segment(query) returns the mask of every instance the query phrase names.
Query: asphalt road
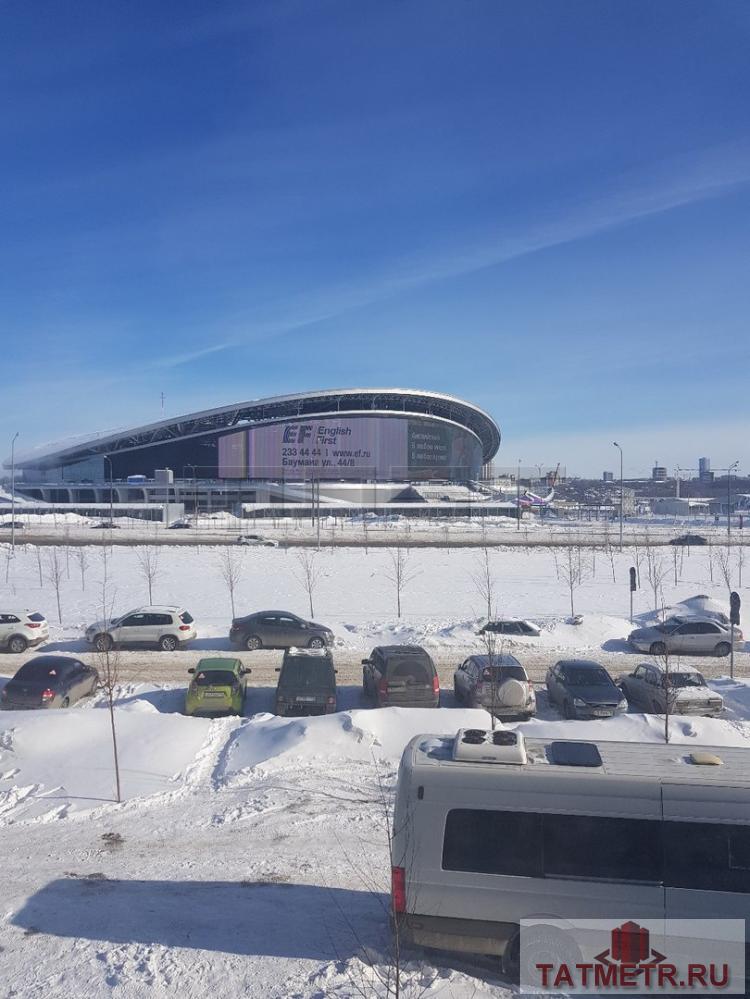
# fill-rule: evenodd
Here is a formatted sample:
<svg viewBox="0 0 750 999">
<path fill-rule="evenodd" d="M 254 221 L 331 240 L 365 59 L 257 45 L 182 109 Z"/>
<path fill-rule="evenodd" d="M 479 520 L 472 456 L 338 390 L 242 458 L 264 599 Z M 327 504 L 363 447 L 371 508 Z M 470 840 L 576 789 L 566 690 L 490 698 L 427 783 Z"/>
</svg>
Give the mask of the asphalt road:
<svg viewBox="0 0 750 999">
<path fill-rule="evenodd" d="M 201 657 L 217 655 L 236 656 L 253 671 L 247 678 L 249 686 L 275 687 L 282 658 L 282 651 L 266 651 L 250 652 L 233 650 L 227 639 L 198 639 L 191 648 L 170 653 L 156 650 L 121 650 L 111 654 L 120 683 L 145 682 L 159 684 L 188 683 L 188 667 L 194 666 Z M 59 642 L 49 644 L 38 650 L 29 650 L 23 655 L 0 654 L 0 675 L 12 676 L 21 665 L 35 654 L 59 651 L 74 655 L 102 670 L 102 656 L 99 652 L 81 651 L 83 642 Z M 561 658 L 571 658 L 572 653 L 504 645 L 504 651 L 513 653 L 526 668 L 532 681 L 541 685 L 548 667 Z M 602 664 L 614 676 L 627 672 L 637 663 L 650 657 L 629 651 L 623 642 L 623 650 L 584 649 L 578 653 L 581 657 L 594 659 Z M 452 689 L 454 670 L 466 656 L 478 651 L 476 647 L 454 646 L 429 650 L 436 664 L 442 689 Z M 366 653 L 356 649 L 336 647 L 334 653 L 338 684 L 344 686 L 361 686 L 362 673 L 361 660 Z M 729 658 L 685 657 L 681 661 L 696 666 L 708 677 L 729 675 Z M 750 677 L 750 652 L 735 653 L 735 676 Z"/>
</svg>

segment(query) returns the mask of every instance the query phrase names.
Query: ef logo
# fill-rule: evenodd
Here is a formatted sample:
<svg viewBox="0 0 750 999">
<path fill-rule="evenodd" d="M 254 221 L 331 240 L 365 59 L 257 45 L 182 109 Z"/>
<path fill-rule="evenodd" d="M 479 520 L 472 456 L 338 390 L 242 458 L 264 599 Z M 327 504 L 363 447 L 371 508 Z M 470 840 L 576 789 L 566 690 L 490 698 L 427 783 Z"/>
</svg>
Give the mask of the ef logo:
<svg viewBox="0 0 750 999">
<path fill-rule="evenodd" d="M 284 428 L 283 437 L 284 444 L 301 444 L 310 439 L 312 435 L 312 425 L 308 424 L 300 424 L 298 425 L 289 425 Z"/>
</svg>

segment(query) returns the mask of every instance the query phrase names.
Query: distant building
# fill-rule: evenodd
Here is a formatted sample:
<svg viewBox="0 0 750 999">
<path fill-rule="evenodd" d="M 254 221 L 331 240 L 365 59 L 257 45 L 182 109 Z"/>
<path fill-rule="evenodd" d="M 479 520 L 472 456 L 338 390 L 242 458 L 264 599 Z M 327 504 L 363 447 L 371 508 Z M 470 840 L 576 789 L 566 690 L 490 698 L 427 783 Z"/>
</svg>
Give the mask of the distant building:
<svg viewBox="0 0 750 999">
<path fill-rule="evenodd" d="M 652 472 L 652 480 L 656 482 L 663 482 L 667 480 L 667 468 L 663 466 L 659 466 L 658 464 L 653 467 Z"/>
<path fill-rule="evenodd" d="M 614 482 L 614 473 L 610 471 L 603 471 L 603 482 Z"/>
<path fill-rule="evenodd" d="M 709 457 L 700 457 L 698 462 L 699 470 L 699 480 L 702 482 L 712 482 L 714 478 L 714 475 L 710 467 L 711 463 Z"/>
</svg>

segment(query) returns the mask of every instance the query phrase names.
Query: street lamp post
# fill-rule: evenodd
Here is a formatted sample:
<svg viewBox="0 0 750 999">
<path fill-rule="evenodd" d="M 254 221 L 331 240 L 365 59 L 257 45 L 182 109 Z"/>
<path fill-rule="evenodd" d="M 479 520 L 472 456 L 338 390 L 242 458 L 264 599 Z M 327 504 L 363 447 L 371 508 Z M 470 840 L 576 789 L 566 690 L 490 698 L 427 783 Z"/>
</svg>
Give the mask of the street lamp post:
<svg viewBox="0 0 750 999">
<path fill-rule="evenodd" d="M 517 503 L 517 524 L 516 529 L 520 531 L 521 517 L 521 509 L 520 486 L 521 463 L 519 458 L 518 463 L 516 481 Z"/>
<path fill-rule="evenodd" d="M 736 470 L 740 461 L 736 461 L 731 464 L 727 470 L 727 544 L 729 545 L 731 537 L 731 479 L 732 471 Z"/>
<path fill-rule="evenodd" d="M 110 456 L 106 454 L 101 457 L 109 463 L 110 502 L 110 529 L 113 524 L 113 471 L 112 462 Z"/>
<path fill-rule="evenodd" d="M 624 499 L 623 476 L 623 451 L 621 445 L 617 442 L 613 442 L 613 445 L 620 451 L 620 494 L 619 527 L 619 547 L 621 552 L 623 548 L 623 507 Z"/>
<path fill-rule="evenodd" d="M 14 452 L 15 442 L 18 437 L 20 432 L 16 432 L 11 443 L 11 555 L 14 556 L 15 552 L 15 473 Z"/>
</svg>

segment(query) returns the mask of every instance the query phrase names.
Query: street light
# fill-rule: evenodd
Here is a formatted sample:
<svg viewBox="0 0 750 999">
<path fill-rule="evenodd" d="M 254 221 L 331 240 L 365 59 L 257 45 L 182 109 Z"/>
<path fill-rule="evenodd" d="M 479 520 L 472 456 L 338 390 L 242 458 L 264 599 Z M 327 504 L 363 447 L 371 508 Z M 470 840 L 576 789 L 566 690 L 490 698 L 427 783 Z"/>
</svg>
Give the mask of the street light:
<svg viewBox="0 0 750 999">
<path fill-rule="evenodd" d="M 517 525 L 516 529 L 520 531 L 521 515 L 520 481 L 521 469 L 521 461 L 519 458 L 518 463 L 516 481 L 517 503 Z"/>
<path fill-rule="evenodd" d="M 15 475 L 14 452 L 15 441 L 18 437 L 20 432 L 16 432 L 11 443 L 11 555 L 14 556 L 15 552 Z"/>
<path fill-rule="evenodd" d="M 109 463 L 110 502 L 110 529 L 113 524 L 113 471 L 112 462 L 110 456 L 106 454 L 101 457 Z"/>
<path fill-rule="evenodd" d="M 619 522 L 619 547 L 621 552 L 623 548 L 623 503 L 624 499 L 623 480 L 623 451 L 621 445 L 617 442 L 613 442 L 613 445 L 620 451 L 620 499 Z"/>
<path fill-rule="evenodd" d="M 727 470 L 727 543 L 729 546 L 731 535 L 731 474 L 733 470 L 736 470 L 739 465 L 739 459 L 729 466 Z"/>
</svg>

